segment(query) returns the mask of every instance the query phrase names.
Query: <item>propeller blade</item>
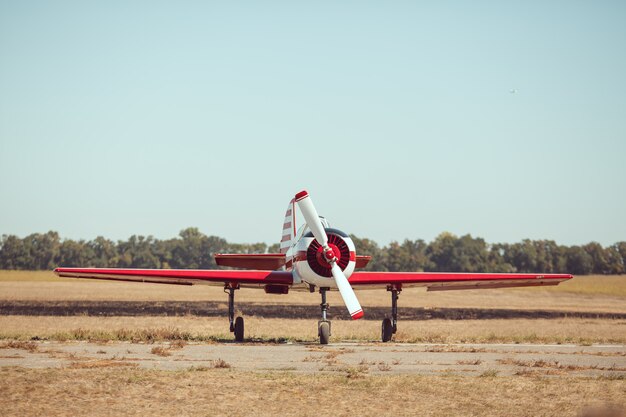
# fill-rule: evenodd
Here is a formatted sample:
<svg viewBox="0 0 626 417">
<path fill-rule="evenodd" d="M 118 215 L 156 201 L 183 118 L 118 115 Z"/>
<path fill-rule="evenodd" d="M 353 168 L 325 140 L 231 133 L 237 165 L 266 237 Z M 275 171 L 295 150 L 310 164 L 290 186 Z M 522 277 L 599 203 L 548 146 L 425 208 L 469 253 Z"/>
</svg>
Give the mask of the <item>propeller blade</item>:
<svg viewBox="0 0 626 417">
<path fill-rule="evenodd" d="M 339 291 L 350 314 L 353 320 L 356 320 L 362 318 L 364 314 L 361 306 L 352 288 L 343 272 L 336 262 L 332 262 L 332 274 L 338 287 Z"/>
<path fill-rule="evenodd" d="M 328 237 L 317 212 L 307 191 L 304 190 L 295 195 L 296 201 L 309 228 L 317 241 L 324 249 L 325 257 L 332 266 L 332 274 L 338 287 L 340 293 L 351 316 L 355 320 L 362 318 L 364 314 L 360 304 L 354 292 L 342 270 L 337 264 L 337 260 L 332 250 L 328 245 Z"/>
<path fill-rule="evenodd" d="M 299 207 L 306 222 L 319 244 L 325 249 L 328 245 L 328 238 L 317 212 L 307 191 L 304 190 L 295 195 L 295 197 Z"/>
</svg>

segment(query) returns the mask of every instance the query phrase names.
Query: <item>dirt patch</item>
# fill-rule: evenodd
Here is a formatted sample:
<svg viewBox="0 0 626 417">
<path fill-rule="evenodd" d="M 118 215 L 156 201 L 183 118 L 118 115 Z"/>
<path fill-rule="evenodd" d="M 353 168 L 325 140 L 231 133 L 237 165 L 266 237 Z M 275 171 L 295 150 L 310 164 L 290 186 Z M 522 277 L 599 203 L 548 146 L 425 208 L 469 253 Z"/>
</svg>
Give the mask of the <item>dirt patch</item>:
<svg viewBox="0 0 626 417">
<path fill-rule="evenodd" d="M 626 367 L 618 365 L 614 363 L 609 366 L 603 366 L 596 364 L 586 365 L 566 364 L 553 360 L 536 359 L 530 360 L 523 360 L 508 358 L 503 359 L 498 359 L 498 362 L 502 364 L 508 364 L 522 367 L 539 368 L 551 368 L 570 371 L 593 370 L 615 371 L 626 372 Z"/>
<path fill-rule="evenodd" d="M 72 362 L 68 367 L 72 369 L 91 369 L 100 368 L 123 367 L 136 367 L 139 365 L 136 363 L 128 362 L 124 361 L 112 360 L 96 360 L 80 361 Z"/>
<path fill-rule="evenodd" d="M 28 341 L 10 340 L 12 341 L 4 342 L 0 343 L 0 349 L 23 349 L 32 352 L 36 351 L 38 348 L 38 344 L 32 341 Z"/>
</svg>

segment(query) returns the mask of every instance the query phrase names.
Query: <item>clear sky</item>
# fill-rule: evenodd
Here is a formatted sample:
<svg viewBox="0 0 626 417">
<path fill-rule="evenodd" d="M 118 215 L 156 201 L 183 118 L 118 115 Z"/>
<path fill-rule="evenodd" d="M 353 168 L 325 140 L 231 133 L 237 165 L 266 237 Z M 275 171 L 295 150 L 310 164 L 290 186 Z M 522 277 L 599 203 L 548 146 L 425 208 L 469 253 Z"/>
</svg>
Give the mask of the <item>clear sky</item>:
<svg viewBox="0 0 626 417">
<path fill-rule="evenodd" d="M 287 203 L 299 189 L 308 189 L 319 211 L 337 228 L 384 244 L 406 238 L 431 240 L 442 231 L 483 237 L 490 242 L 515 242 L 524 238 L 549 239 L 568 245 L 597 241 L 605 245 L 626 239 L 626 1 L 431 2 L 403 1 L 232 2 L 190 1 L 0 1 L 0 233 L 21 235 L 56 230 L 64 237 L 92 239 L 98 235 L 120 240 L 136 233 L 169 239 L 189 225 L 234 242 L 278 242 Z"/>
</svg>

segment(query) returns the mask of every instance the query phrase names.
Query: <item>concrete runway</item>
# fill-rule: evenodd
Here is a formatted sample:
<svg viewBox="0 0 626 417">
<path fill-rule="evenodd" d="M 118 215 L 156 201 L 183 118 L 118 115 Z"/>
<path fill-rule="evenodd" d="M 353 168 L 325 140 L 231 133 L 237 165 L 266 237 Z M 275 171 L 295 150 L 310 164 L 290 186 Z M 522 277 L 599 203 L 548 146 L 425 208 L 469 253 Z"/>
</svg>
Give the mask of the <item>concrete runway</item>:
<svg viewBox="0 0 626 417">
<path fill-rule="evenodd" d="M 214 367 L 224 361 L 234 370 L 265 372 L 284 371 L 310 373 L 364 372 L 370 374 L 448 374 L 477 376 L 482 374 L 515 375 L 559 375 L 624 377 L 626 373 L 626 345 L 596 345 L 588 346 L 566 345 L 506 344 L 452 344 L 338 343 L 322 346 L 315 344 L 268 344 L 256 343 L 188 344 L 180 348 L 172 347 L 167 343 L 137 344 L 122 342 L 97 343 L 87 342 L 27 342 L 21 346 L 2 342 L 0 352 L 0 366 L 16 366 L 32 368 L 72 367 L 85 368 L 124 366 L 175 371 L 198 367 Z M 158 355 L 159 348 L 163 348 L 165 356 Z"/>
</svg>

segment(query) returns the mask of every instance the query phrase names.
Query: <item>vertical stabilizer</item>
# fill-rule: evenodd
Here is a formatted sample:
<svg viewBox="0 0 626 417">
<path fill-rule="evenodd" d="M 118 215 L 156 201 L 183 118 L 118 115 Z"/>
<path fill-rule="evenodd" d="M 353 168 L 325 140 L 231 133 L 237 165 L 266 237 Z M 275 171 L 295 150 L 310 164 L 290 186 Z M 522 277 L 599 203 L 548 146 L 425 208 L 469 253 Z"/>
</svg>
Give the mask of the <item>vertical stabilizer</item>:
<svg viewBox="0 0 626 417">
<path fill-rule="evenodd" d="M 282 235 L 280 243 L 280 253 L 286 253 L 289 249 L 293 243 L 294 238 L 296 233 L 295 214 L 295 199 L 292 199 L 290 202 L 285 215 L 283 226 Z"/>
</svg>

